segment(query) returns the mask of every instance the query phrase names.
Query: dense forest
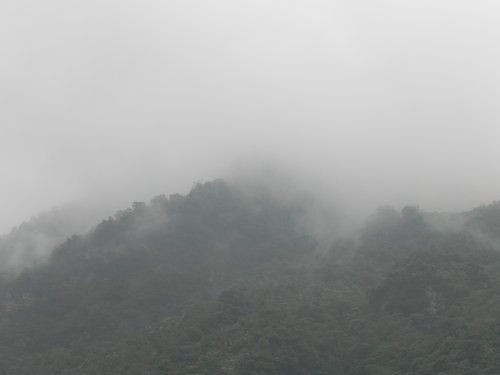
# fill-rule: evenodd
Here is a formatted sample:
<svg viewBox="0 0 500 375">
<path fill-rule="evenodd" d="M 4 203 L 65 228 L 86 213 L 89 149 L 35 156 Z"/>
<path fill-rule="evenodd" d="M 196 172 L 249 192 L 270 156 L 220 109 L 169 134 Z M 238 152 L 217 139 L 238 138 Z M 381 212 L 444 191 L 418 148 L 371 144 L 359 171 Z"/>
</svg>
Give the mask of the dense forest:
<svg viewBox="0 0 500 375">
<path fill-rule="evenodd" d="M 70 375 L 99 374 L 134 375 L 158 374 L 325 375 L 497 375 L 500 371 L 500 204 L 496 203 L 459 214 L 426 213 L 413 206 L 399 210 L 381 206 L 366 222 L 360 231 L 348 236 L 334 235 L 326 248 L 305 223 L 308 199 L 286 200 L 265 189 L 246 190 L 221 180 L 196 185 L 188 195 L 157 196 L 148 204 L 139 202 L 96 225 L 88 234 L 72 236 L 53 250 L 49 257 L 16 274 L 5 271 L 0 279 L 0 375 Z"/>
<path fill-rule="evenodd" d="M 24 269 L 45 259 L 52 251 L 56 247 L 61 244 L 69 237 L 73 235 L 86 233 L 95 223 L 98 218 L 102 218 L 106 209 L 101 207 L 97 208 L 96 204 L 90 205 L 85 205 L 73 203 L 63 205 L 41 213 L 16 227 L 6 234 L 0 236 L 0 274 L 17 274 Z"/>
</svg>

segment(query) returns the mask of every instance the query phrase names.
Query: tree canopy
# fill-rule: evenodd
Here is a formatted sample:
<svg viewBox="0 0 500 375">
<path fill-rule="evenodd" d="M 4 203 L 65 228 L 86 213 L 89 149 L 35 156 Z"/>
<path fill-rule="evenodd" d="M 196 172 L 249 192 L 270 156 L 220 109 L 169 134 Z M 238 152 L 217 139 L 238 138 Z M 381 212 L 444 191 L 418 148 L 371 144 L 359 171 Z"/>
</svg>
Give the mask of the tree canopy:
<svg viewBox="0 0 500 375">
<path fill-rule="evenodd" d="M 47 261 L 28 268 L 15 277 L 5 276 L 0 280 L 0 374 L 18 375 L 145 374 L 190 374 L 293 375 L 328 374 L 359 375 L 416 374 L 421 375 L 498 374 L 500 366 L 500 255 L 496 241 L 500 235 L 500 205 L 496 203 L 461 214 L 460 227 L 436 225 L 447 220 L 446 214 L 424 213 L 414 206 L 400 210 L 381 208 L 369 219 L 358 238 L 337 237 L 326 251 L 300 222 L 308 201 L 286 202 L 264 191 L 254 195 L 219 180 L 198 185 L 187 195 L 158 196 L 148 204 L 139 202 L 96 225 L 88 234 L 73 236 L 54 250 Z"/>
</svg>

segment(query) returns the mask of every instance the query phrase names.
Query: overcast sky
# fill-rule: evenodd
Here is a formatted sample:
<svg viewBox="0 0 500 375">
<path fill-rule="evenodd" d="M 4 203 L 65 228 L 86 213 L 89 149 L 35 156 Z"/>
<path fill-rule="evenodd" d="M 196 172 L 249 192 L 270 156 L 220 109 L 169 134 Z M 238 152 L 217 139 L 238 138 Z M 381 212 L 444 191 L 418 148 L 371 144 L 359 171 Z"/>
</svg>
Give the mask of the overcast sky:
<svg viewBox="0 0 500 375">
<path fill-rule="evenodd" d="M 324 0 L 175 0 L 0 0 L 0 232 L 42 210 L 71 200 L 92 199 L 127 205 L 134 200 L 147 200 L 158 193 L 186 192 L 194 181 L 217 178 L 241 160 L 276 160 L 291 166 L 343 199 L 372 204 L 420 204 L 424 209 L 459 210 L 500 198 L 500 29 L 500 1 L 456 0 Z"/>
</svg>

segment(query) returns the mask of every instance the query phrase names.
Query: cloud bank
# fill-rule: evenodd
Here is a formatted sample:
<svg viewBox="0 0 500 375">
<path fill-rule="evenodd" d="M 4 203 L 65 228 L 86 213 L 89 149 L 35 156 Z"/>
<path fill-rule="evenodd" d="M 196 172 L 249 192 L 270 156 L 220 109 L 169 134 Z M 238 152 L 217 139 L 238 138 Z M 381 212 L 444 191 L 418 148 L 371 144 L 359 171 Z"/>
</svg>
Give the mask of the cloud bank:
<svg viewBox="0 0 500 375">
<path fill-rule="evenodd" d="M 323 191 L 328 192 L 362 210 L 382 204 L 419 204 L 426 210 L 461 210 L 499 198 L 500 180 L 494 164 L 499 158 L 500 51 L 498 47 L 500 6 L 496 1 L 337 1 L 268 1 L 256 0 L 172 1 L 134 0 L 122 1 L 4 0 L 0 5 L 0 146 L 0 231 L 5 231 L 40 210 L 69 201 L 80 200 L 109 205 L 110 210 L 128 205 L 132 200 L 146 200 L 162 192 L 186 192 L 194 181 L 220 177 L 241 161 L 272 160 L 285 164 Z"/>
</svg>

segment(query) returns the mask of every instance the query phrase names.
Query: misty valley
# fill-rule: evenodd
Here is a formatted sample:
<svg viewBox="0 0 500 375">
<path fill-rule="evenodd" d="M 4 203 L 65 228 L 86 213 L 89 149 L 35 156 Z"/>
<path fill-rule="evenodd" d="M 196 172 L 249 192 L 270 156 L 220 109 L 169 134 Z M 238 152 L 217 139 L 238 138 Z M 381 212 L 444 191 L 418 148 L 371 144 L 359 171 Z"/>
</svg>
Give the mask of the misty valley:
<svg viewBox="0 0 500 375">
<path fill-rule="evenodd" d="M 71 224 L 80 212 L 59 210 L 37 217 L 0 238 L 0 375 L 154 374 L 323 375 L 499 375 L 500 364 L 500 203 L 494 203 L 461 213 L 424 212 L 411 205 L 400 210 L 385 206 L 374 211 L 359 228 L 343 232 L 332 219 L 318 235 L 313 199 L 299 194 L 287 194 L 287 187 L 246 186 L 221 180 L 198 184 L 186 195 L 157 196 L 148 204 L 139 202 L 88 228 Z"/>
</svg>

